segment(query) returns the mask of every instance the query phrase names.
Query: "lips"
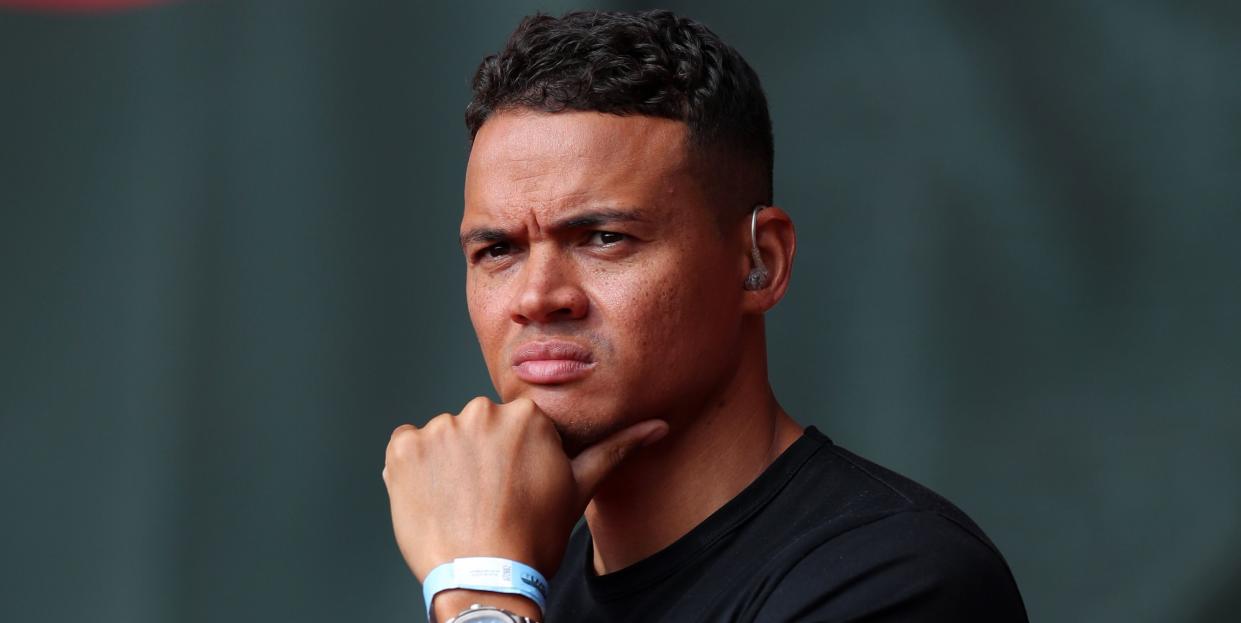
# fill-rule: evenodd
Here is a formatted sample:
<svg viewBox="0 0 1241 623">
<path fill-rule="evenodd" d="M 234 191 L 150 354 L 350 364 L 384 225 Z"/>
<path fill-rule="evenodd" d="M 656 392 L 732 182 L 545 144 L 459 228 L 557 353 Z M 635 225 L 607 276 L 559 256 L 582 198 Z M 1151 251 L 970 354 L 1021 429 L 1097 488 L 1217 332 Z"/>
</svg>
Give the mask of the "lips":
<svg viewBox="0 0 1241 623">
<path fill-rule="evenodd" d="M 529 342 L 514 350 L 512 357 L 512 366 L 517 377 L 523 381 L 533 384 L 561 384 L 581 379 L 588 375 L 595 365 L 591 352 L 587 349 L 575 343 L 566 341 Z"/>
</svg>

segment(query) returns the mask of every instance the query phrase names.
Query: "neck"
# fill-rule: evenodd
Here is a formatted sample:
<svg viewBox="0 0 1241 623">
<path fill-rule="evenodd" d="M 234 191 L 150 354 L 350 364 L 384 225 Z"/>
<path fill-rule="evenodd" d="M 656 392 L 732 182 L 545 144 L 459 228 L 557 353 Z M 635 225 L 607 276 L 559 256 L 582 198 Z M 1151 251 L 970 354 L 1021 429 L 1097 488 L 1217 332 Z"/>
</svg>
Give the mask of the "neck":
<svg viewBox="0 0 1241 623">
<path fill-rule="evenodd" d="M 665 439 L 628 460 L 601 485 L 587 509 L 586 518 L 593 537 L 595 571 L 601 574 L 616 571 L 654 554 L 679 539 L 738 494 L 802 434 L 802 428 L 781 409 L 768 385 L 765 357 L 761 342 L 758 357 L 741 359 L 753 364 L 740 366 L 698 413 L 680 414 L 670 421 L 672 429 Z"/>
</svg>

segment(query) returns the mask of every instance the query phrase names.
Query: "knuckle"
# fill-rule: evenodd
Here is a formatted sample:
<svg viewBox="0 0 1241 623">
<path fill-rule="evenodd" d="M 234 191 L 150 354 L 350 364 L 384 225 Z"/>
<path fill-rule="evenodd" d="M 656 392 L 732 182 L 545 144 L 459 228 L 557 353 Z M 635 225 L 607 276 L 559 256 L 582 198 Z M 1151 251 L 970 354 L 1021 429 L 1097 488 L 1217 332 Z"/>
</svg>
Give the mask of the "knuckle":
<svg viewBox="0 0 1241 623">
<path fill-rule="evenodd" d="M 484 396 L 477 396 L 466 403 L 462 410 L 461 415 L 490 412 L 495 404 L 488 398 Z"/>
<path fill-rule="evenodd" d="M 399 461 L 408 458 L 415 451 L 415 447 L 417 442 L 418 430 L 415 426 L 409 424 L 405 424 L 396 428 L 392 434 L 387 449 L 386 454 L 390 462 L 394 460 Z"/>
<path fill-rule="evenodd" d="M 534 412 L 537 408 L 535 402 L 531 399 L 527 397 L 519 397 L 508 403 L 509 407 L 517 411 L 526 412 Z"/>
<path fill-rule="evenodd" d="M 530 398 L 518 398 L 505 405 L 506 415 L 510 418 L 517 421 L 528 424 L 535 421 L 543 419 L 537 406 Z"/>
<path fill-rule="evenodd" d="M 441 413 L 427 421 L 423 428 L 424 431 L 429 432 L 439 431 L 443 427 L 451 425 L 453 421 L 454 415 L 447 413 Z"/>
<path fill-rule="evenodd" d="M 608 459 L 613 466 L 618 465 L 623 462 L 627 455 L 629 450 L 629 446 L 623 445 L 613 445 L 607 452 Z"/>
<path fill-rule="evenodd" d="M 393 442 L 401 438 L 408 436 L 417 430 L 412 424 L 402 424 L 394 429 L 390 436 L 390 442 Z"/>
</svg>

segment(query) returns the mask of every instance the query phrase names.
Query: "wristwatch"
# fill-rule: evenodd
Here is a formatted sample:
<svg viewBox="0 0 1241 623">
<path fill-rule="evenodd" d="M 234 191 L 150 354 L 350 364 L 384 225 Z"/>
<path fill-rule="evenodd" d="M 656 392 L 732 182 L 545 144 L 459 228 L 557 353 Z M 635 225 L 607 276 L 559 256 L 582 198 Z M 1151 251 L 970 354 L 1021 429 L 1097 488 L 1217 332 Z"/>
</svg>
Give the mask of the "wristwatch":
<svg viewBox="0 0 1241 623">
<path fill-rule="evenodd" d="M 466 610 L 446 622 L 447 623 L 539 623 L 539 622 L 499 608 L 477 604 L 473 604 Z"/>
</svg>

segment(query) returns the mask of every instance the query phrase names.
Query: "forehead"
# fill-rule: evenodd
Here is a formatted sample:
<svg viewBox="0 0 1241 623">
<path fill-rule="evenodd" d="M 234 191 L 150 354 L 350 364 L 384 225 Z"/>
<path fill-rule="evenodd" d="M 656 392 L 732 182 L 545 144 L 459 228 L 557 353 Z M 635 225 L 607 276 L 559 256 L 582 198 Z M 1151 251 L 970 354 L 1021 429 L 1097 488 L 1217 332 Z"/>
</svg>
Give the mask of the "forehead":
<svg viewBox="0 0 1241 623">
<path fill-rule="evenodd" d="M 627 207 L 658 211 L 663 205 L 691 200 L 696 190 L 688 160 L 687 127 L 680 121 L 642 116 L 622 116 L 593 112 L 571 112 L 549 113 L 520 110 L 494 114 L 477 132 L 466 171 L 464 229 L 474 220 L 538 218 L 585 204 L 601 207 Z"/>
</svg>

